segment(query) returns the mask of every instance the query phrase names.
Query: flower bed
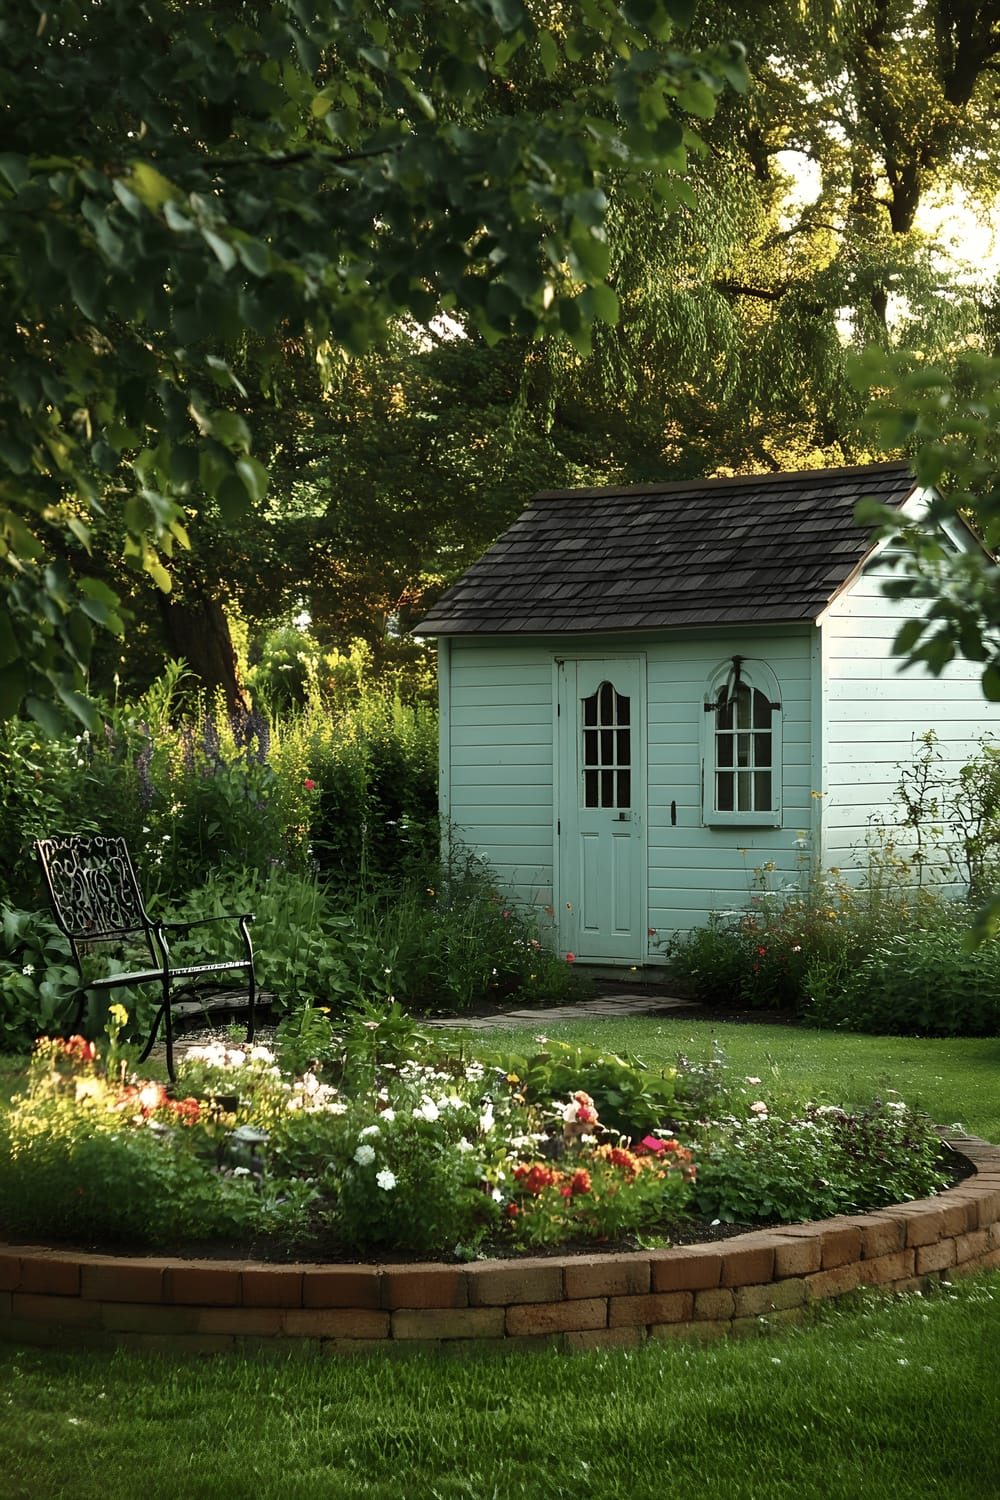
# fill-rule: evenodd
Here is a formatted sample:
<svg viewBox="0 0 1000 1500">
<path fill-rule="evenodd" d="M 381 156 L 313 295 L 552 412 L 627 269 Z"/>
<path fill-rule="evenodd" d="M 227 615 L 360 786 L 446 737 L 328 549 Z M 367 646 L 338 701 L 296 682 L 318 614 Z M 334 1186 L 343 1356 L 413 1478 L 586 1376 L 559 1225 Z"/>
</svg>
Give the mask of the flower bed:
<svg viewBox="0 0 1000 1500">
<path fill-rule="evenodd" d="M 894 1098 L 852 1112 L 827 1104 L 790 1105 L 758 1098 L 760 1079 L 730 1080 L 718 1059 L 653 1071 L 634 1060 L 537 1038 L 533 1052 L 469 1058 L 408 1035 L 387 1047 L 375 1020 L 354 1045 L 329 1051 L 323 1069 L 283 1070 L 270 1048 L 215 1045 L 188 1051 L 175 1090 L 131 1074 L 114 1035 L 103 1057 L 83 1038 L 41 1041 L 33 1057 L 28 1090 L 0 1120 L 0 1227 L 10 1234 L 152 1248 L 213 1241 L 268 1258 L 332 1261 L 403 1255 L 469 1261 L 582 1242 L 667 1244 L 690 1216 L 737 1222 L 795 1220 L 873 1208 L 933 1193 L 949 1179 L 930 1122 Z"/>
<path fill-rule="evenodd" d="M 648 1338 L 741 1333 L 807 1317 L 812 1304 L 866 1285 L 893 1291 L 915 1291 L 928 1279 L 956 1277 L 1000 1265 L 1000 1149 L 971 1137 L 948 1135 L 949 1144 L 972 1160 L 977 1175 L 932 1199 L 893 1206 L 876 1213 L 757 1231 L 719 1244 L 644 1251 L 633 1254 L 538 1258 L 467 1265 L 424 1264 L 284 1265 L 91 1255 L 0 1244 L 0 1336 L 26 1343 L 113 1345 L 202 1353 L 256 1348 L 282 1339 L 332 1354 L 452 1346 L 531 1348 L 554 1342 L 566 1349 L 635 1345 Z"/>
</svg>

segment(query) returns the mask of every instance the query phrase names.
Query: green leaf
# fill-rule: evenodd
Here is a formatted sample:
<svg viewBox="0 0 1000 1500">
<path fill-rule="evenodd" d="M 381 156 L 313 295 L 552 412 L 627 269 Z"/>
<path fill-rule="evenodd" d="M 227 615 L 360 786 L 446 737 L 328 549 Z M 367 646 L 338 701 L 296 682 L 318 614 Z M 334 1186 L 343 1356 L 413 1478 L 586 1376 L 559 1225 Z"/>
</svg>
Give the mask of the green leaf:
<svg viewBox="0 0 1000 1500">
<path fill-rule="evenodd" d="M 167 201 L 181 199 L 182 195 L 178 189 L 154 167 L 149 162 L 139 161 L 134 164 L 127 182 L 134 193 L 151 211 L 158 212 Z"/>
<path fill-rule="evenodd" d="M 65 731 L 65 720 L 51 701 L 29 694 L 24 700 L 24 705 L 29 715 L 50 738 L 60 738 Z"/>
<path fill-rule="evenodd" d="M 87 729 L 94 731 L 99 728 L 99 718 L 94 704 L 80 693 L 57 685 L 56 690 L 59 698 L 71 713 L 84 724 Z"/>
<path fill-rule="evenodd" d="M 216 493 L 216 498 L 224 524 L 231 526 L 237 526 L 242 522 L 249 507 L 250 497 L 246 488 L 236 473 L 230 473 L 220 484 Z"/>
<path fill-rule="evenodd" d="M 28 679 L 24 661 L 17 659 L 0 668 L 0 719 L 9 719 L 17 713 L 25 694 Z"/>
<path fill-rule="evenodd" d="M 1000 665 L 992 661 L 984 670 L 981 676 L 981 684 L 984 695 L 990 702 L 1000 702 Z"/>
<path fill-rule="evenodd" d="M 30 179 L 30 168 L 28 158 L 20 154 L 11 152 L 2 152 L 0 156 L 0 174 L 16 194 Z"/>
<path fill-rule="evenodd" d="M 237 255 L 232 245 L 228 241 L 209 228 L 202 228 L 202 235 L 215 254 L 224 271 L 229 271 L 236 265 Z"/>
<path fill-rule="evenodd" d="M 537 41 L 543 70 L 547 78 L 551 78 L 558 69 L 560 60 L 558 47 L 550 31 L 544 30 L 538 33 Z"/>
<path fill-rule="evenodd" d="M 912 619 L 905 622 L 897 632 L 893 642 L 892 650 L 894 655 L 905 655 L 909 653 L 923 634 L 927 627 L 927 622 L 921 619 Z"/>
<path fill-rule="evenodd" d="M 258 503 L 265 497 L 269 483 L 269 475 L 267 469 L 257 460 L 247 454 L 236 460 L 235 469 L 252 501 Z"/>
</svg>

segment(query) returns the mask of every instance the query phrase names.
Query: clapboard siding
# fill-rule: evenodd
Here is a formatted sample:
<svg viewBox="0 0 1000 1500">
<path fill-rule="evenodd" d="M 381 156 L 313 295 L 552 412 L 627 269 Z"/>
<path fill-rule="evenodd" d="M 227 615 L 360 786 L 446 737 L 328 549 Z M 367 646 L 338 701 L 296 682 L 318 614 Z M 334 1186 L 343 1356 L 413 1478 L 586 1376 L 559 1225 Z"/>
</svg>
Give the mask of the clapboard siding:
<svg viewBox="0 0 1000 1500">
<path fill-rule="evenodd" d="M 441 689 L 447 696 L 449 782 L 448 819 L 454 840 L 487 863 L 497 880 L 513 899 L 536 910 L 551 904 L 553 851 L 553 730 L 551 653 L 519 645 L 456 641 L 451 644 Z"/>
<path fill-rule="evenodd" d="M 931 729 L 936 733 L 943 775 L 954 775 L 975 752 L 983 735 L 996 735 L 1000 716 L 982 697 L 977 666 L 962 660 L 953 661 L 939 678 L 917 668 L 903 671 L 890 649 L 899 627 L 915 611 L 906 602 L 887 600 L 880 587 L 891 572 L 875 564 L 863 572 L 841 598 L 834 601 L 822 620 L 823 865 L 833 865 L 858 877 L 864 870 L 871 819 L 893 823 L 899 807 L 896 791 L 902 768 L 912 765 L 920 749 L 920 737 Z"/>
</svg>

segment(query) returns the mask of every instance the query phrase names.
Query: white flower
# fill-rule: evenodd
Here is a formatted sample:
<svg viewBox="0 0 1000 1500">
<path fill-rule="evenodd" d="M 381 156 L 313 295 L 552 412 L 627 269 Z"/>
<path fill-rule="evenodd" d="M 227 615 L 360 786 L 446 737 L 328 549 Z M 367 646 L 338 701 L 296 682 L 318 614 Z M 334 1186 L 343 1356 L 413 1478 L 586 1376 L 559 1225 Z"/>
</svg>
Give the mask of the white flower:
<svg viewBox="0 0 1000 1500">
<path fill-rule="evenodd" d="M 372 1163 L 375 1159 L 375 1153 L 374 1148 L 370 1145 L 366 1143 L 359 1145 L 354 1154 L 354 1161 L 360 1165 L 366 1166 Z"/>
<path fill-rule="evenodd" d="M 376 1174 L 376 1183 L 379 1188 L 385 1191 L 391 1191 L 396 1186 L 397 1180 L 394 1174 L 389 1169 L 383 1169 Z"/>
<path fill-rule="evenodd" d="M 388 1108 L 380 1112 L 380 1119 L 387 1123 L 392 1123 L 396 1118 L 394 1109 Z"/>
<path fill-rule="evenodd" d="M 362 1129 L 359 1133 L 359 1140 L 364 1140 L 375 1137 L 379 1137 L 381 1133 L 378 1125 L 372 1124 Z"/>
<path fill-rule="evenodd" d="M 254 1062 L 259 1062 L 267 1064 L 274 1064 L 275 1057 L 272 1051 L 268 1048 L 258 1043 L 251 1047 L 248 1055 L 250 1060 Z"/>
<path fill-rule="evenodd" d="M 887 1101 L 885 1106 L 887 1109 L 899 1112 L 905 1112 L 907 1108 L 906 1104 L 902 1102 L 892 1101 Z"/>
<path fill-rule="evenodd" d="M 467 1138 L 463 1137 L 456 1142 L 456 1149 L 461 1153 L 467 1153 L 475 1149 L 474 1145 Z"/>
<path fill-rule="evenodd" d="M 425 1096 L 418 1107 L 414 1108 L 413 1113 L 413 1118 L 421 1118 L 429 1122 L 435 1122 L 439 1117 L 439 1111 L 433 1100 Z"/>
<path fill-rule="evenodd" d="M 767 1116 L 768 1112 L 768 1105 L 763 1101 L 756 1101 L 750 1105 L 750 1112 L 762 1118 Z"/>
<path fill-rule="evenodd" d="M 488 1102 L 479 1119 L 479 1131 L 484 1134 L 490 1132 L 494 1127 L 495 1121 L 493 1110 L 492 1102 Z"/>
<path fill-rule="evenodd" d="M 503 1192 L 498 1188 L 494 1188 L 491 1194 L 492 1199 L 498 1203 L 503 1201 Z"/>
<path fill-rule="evenodd" d="M 22 976 L 31 976 L 35 971 L 35 967 L 31 964 L 27 964 L 22 967 Z"/>
</svg>

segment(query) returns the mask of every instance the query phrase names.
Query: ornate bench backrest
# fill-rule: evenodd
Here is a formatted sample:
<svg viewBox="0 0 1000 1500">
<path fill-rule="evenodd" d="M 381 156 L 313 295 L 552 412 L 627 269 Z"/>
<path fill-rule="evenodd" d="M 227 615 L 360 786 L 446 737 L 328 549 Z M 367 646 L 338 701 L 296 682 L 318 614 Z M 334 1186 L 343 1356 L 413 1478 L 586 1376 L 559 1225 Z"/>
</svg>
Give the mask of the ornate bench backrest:
<svg viewBox="0 0 1000 1500">
<path fill-rule="evenodd" d="M 134 869 L 124 839 L 95 835 L 62 837 L 39 840 L 36 846 L 59 926 L 74 943 L 142 934 L 149 943 L 149 919 L 145 910 Z"/>
</svg>

